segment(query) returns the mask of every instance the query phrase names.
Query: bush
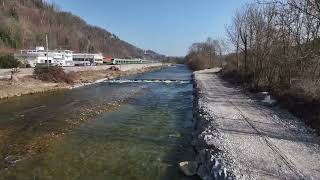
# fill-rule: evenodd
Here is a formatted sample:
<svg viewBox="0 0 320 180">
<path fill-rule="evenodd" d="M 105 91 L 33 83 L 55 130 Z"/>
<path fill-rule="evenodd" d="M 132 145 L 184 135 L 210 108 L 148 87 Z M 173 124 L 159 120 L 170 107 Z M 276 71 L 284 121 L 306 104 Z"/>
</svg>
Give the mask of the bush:
<svg viewBox="0 0 320 180">
<path fill-rule="evenodd" d="M 11 55 L 2 55 L 4 56 L 0 56 L 0 68 L 15 68 L 19 67 L 20 63 L 20 62 Z"/>
<path fill-rule="evenodd" d="M 19 20 L 19 16 L 17 10 L 18 9 L 11 7 L 13 8 L 10 8 L 9 12 L 9 16 L 16 20 L 17 22 Z"/>
<path fill-rule="evenodd" d="M 120 69 L 119 68 L 115 66 L 111 66 L 109 69 L 109 70 L 114 71 L 120 71 Z"/>
<path fill-rule="evenodd" d="M 34 74 L 36 78 L 42 80 L 42 81 L 53 82 L 57 83 L 60 82 L 64 82 L 70 84 L 74 83 L 74 76 L 71 74 L 65 73 L 63 69 L 63 68 L 56 66 L 42 67 L 37 66 L 34 71 Z"/>
</svg>

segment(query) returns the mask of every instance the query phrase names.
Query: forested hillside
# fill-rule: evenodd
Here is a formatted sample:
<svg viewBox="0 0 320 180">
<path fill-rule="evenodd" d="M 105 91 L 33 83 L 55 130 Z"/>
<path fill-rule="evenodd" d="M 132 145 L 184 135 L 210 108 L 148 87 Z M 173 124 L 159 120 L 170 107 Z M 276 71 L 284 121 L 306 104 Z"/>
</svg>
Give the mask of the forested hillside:
<svg viewBox="0 0 320 180">
<path fill-rule="evenodd" d="M 101 28 L 89 25 L 85 21 L 79 17 L 67 12 L 63 12 L 53 5 L 49 4 L 42 0 L 0 0 L 0 53 L 5 54 L 14 52 L 19 49 L 28 49 L 40 45 L 45 46 L 45 34 L 48 34 L 49 40 L 49 45 L 50 49 L 67 49 L 84 52 L 102 52 L 105 56 L 122 57 L 120 58 L 131 57 L 162 59 L 162 56 L 152 51 L 145 51 L 134 46 L 120 39 L 115 35 Z"/>
</svg>

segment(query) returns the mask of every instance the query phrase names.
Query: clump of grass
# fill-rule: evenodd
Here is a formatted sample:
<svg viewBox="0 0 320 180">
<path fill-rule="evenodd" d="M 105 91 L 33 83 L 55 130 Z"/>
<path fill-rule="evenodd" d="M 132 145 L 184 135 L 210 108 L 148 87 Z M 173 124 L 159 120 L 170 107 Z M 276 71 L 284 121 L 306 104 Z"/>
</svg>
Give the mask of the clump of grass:
<svg viewBox="0 0 320 180">
<path fill-rule="evenodd" d="M 74 73 L 65 73 L 63 69 L 63 68 L 56 66 L 42 67 L 40 66 L 35 68 L 34 73 L 35 77 L 43 81 L 49 82 L 53 82 L 57 83 L 64 82 L 69 84 L 73 84 L 74 83 L 75 75 Z"/>
</svg>

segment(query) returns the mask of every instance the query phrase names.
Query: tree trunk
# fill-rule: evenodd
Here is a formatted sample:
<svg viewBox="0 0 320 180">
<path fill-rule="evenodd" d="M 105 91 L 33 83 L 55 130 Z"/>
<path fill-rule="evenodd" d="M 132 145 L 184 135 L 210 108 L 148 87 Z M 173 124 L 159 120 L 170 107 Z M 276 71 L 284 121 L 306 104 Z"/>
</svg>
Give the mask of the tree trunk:
<svg viewBox="0 0 320 180">
<path fill-rule="evenodd" d="M 15 68 L 11 71 L 11 76 L 10 80 L 14 82 L 19 82 L 20 81 L 17 75 L 19 71 L 17 70 L 19 69 Z"/>
</svg>

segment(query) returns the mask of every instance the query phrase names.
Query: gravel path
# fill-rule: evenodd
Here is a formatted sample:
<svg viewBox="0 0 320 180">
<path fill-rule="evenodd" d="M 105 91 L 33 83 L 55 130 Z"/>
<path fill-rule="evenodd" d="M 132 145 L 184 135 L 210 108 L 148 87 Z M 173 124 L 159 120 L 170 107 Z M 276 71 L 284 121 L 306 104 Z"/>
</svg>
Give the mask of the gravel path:
<svg viewBox="0 0 320 180">
<path fill-rule="evenodd" d="M 194 76 L 198 92 L 198 103 L 199 109 L 207 114 L 206 119 L 210 123 L 206 124 L 207 128 L 202 128 L 199 137 L 203 137 L 207 144 L 212 144 L 224 153 L 224 160 L 228 169 L 234 174 L 237 179 L 320 179 L 320 158 L 319 137 L 313 134 L 299 121 L 289 113 L 281 109 L 263 106 L 256 100 L 246 95 L 236 88 L 219 78 L 215 73 L 215 69 L 194 72 Z"/>
</svg>

